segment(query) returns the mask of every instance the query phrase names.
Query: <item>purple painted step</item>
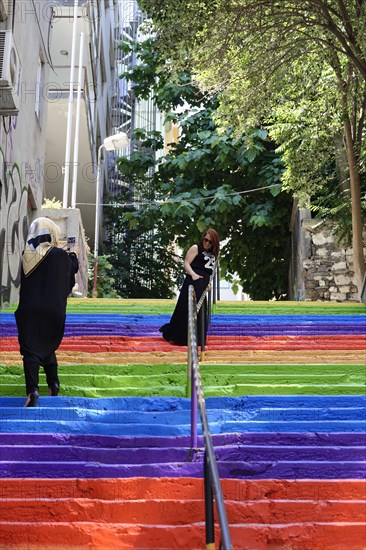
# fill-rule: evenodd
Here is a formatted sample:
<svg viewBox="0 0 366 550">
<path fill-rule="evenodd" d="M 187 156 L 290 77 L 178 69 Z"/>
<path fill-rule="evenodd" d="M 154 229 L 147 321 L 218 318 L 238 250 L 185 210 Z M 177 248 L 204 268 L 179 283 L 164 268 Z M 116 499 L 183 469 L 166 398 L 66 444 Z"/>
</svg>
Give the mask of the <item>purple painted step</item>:
<svg viewBox="0 0 366 550">
<path fill-rule="evenodd" d="M 1 477 L 59 478 L 78 477 L 107 477 L 202 477 L 203 467 L 202 438 L 198 438 L 200 449 L 190 452 L 190 437 L 126 437 L 49 434 L 1 434 Z M 366 471 L 364 434 L 325 434 L 245 433 L 214 436 L 215 452 L 220 473 L 224 477 L 233 477 L 247 479 L 262 479 L 270 477 L 281 479 L 313 478 L 326 479 L 364 478 Z"/>
<path fill-rule="evenodd" d="M 3 463 L 1 476 L 5 478 L 117 478 L 144 477 L 203 477 L 203 466 L 201 462 L 195 462 L 191 463 L 185 462 L 158 464 L 128 465 L 106 465 L 94 463 L 74 462 L 61 463 L 56 460 L 52 462 L 39 462 L 33 463 L 13 462 Z M 300 461 L 282 461 L 230 462 L 218 462 L 219 475 L 223 478 L 250 479 L 353 479 L 366 479 L 366 461 Z"/>
<path fill-rule="evenodd" d="M 97 435 L 82 434 L 40 433 L 31 434 L 27 433 L 0 433 L 0 449 L 5 445 L 28 445 L 32 446 L 43 445 L 74 446 L 79 446 L 97 448 L 160 447 L 172 447 L 172 439 L 168 437 L 159 437 L 149 436 L 145 437 Z M 214 446 L 231 445 L 243 446 L 248 445 L 261 445 L 266 446 L 271 445 L 282 446 L 286 445 L 297 446 L 336 446 L 340 447 L 347 446 L 366 446 L 366 433 L 278 433 L 250 432 L 246 433 L 220 434 L 212 435 Z M 179 436 L 174 439 L 174 447 L 190 447 L 190 436 Z M 198 446 L 203 448 L 203 436 L 198 436 Z"/>
<path fill-rule="evenodd" d="M 58 462 L 80 461 L 85 463 L 116 464 L 153 464 L 203 461 L 203 450 L 191 452 L 189 449 L 173 447 L 174 441 L 171 446 L 160 449 L 156 447 L 117 449 L 100 448 L 96 449 L 72 446 L 64 447 L 46 445 L 42 446 L 2 446 L 1 455 L 1 460 L 5 462 L 54 462 L 56 457 Z M 235 461 L 240 462 L 269 460 L 274 461 L 295 461 L 299 460 L 320 461 L 362 461 L 365 457 L 365 447 L 322 447 L 310 446 L 305 449 L 299 446 L 236 446 L 215 447 L 215 453 L 217 461 L 227 462 Z"/>
</svg>

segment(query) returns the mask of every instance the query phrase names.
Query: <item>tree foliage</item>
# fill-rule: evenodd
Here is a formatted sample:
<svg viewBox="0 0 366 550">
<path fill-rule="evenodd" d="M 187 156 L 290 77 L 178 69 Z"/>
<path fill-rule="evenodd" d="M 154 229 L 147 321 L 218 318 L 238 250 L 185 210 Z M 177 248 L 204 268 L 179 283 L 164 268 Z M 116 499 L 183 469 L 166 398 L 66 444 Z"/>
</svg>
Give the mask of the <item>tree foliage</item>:
<svg viewBox="0 0 366 550">
<path fill-rule="evenodd" d="M 225 243 L 221 258 L 221 270 L 228 277 L 236 271 L 245 291 L 258 300 L 286 295 L 290 240 L 288 225 L 292 202 L 290 196 L 281 190 L 282 163 L 265 129 L 251 128 L 239 136 L 229 127 L 220 132 L 214 119 L 219 103 L 219 96 L 212 99 L 204 97 L 195 86 L 188 71 L 181 71 L 173 81 L 168 64 L 163 64 L 152 41 L 136 45 L 142 63 L 125 76 L 134 82 L 134 93 L 143 97 L 151 90 L 158 106 L 166 111 L 166 124 L 179 123 L 180 135 L 178 142 L 169 144 L 168 152 L 159 158 L 156 170 L 150 180 L 148 193 L 138 207 L 124 214 L 123 218 L 130 228 L 154 230 L 157 223 L 161 232 L 164 228 L 169 241 L 174 241 L 184 250 L 191 245 L 208 226 L 214 226 Z M 119 166 L 125 176 L 142 177 L 153 157 L 145 154 L 148 149 L 158 150 L 162 145 L 161 138 L 156 132 L 148 133 L 138 130 L 132 138 L 138 139 L 139 150 L 128 159 L 121 159 Z"/>
<path fill-rule="evenodd" d="M 112 274 L 113 267 L 109 260 L 109 255 L 100 255 L 98 258 L 98 297 L 103 298 L 117 298 L 119 297 L 118 293 L 115 288 L 115 281 Z M 94 275 L 94 259 L 91 255 L 89 259 L 88 282 L 88 297 L 92 297 L 93 293 Z"/>
<path fill-rule="evenodd" d="M 148 137 L 143 130 L 136 130 L 133 136 L 138 145 L 129 158 L 121 157 L 118 161 L 118 166 L 123 180 L 125 184 L 104 209 L 107 239 L 105 245 L 111 265 L 111 271 L 114 281 L 114 287 L 120 296 L 124 298 L 172 298 L 174 294 L 174 286 L 180 282 L 181 264 L 175 254 L 163 223 L 159 218 L 154 219 L 143 216 L 143 210 L 137 203 L 134 197 L 143 196 L 145 201 L 153 200 L 155 194 L 152 188 L 150 173 L 155 164 L 155 150 L 163 146 L 162 136 L 157 132 L 150 132 Z"/>
<path fill-rule="evenodd" d="M 366 93 L 366 0 L 277 0 L 244 0 L 188 1 L 183 4 L 173 0 L 141 0 L 141 5 L 154 20 L 160 52 L 178 67 L 189 60 L 202 90 L 212 95 L 220 93 L 219 125 L 234 127 L 239 134 L 255 124 L 265 124 L 283 156 L 285 166 L 284 185 L 300 198 L 311 199 L 314 207 L 324 214 L 343 210 L 343 216 L 351 227 L 355 263 L 359 281 L 364 271 L 362 236 L 361 192 L 366 186 L 365 170 L 366 158 L 365 130 Z M 338 197 L 332 192 L 335 202 L 324 209 L 317 197 L 323 197 L 332 180 L 332 190 L 339 190 Z M 346 211 L 350 213 L 352 222 L 345 215 Z M 344 192 L 347 185 L 350 193 Z"/>
</svg>

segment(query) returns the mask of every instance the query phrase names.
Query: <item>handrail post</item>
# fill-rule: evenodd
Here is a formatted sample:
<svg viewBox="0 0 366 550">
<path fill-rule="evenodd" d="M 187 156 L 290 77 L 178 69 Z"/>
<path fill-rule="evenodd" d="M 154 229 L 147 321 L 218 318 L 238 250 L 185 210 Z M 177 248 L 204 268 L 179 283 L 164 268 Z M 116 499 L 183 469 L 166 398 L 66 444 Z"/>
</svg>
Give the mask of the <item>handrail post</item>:
<svg viewBox="0 0 366 550">
<path fill-rule="evenodd" d="M 217 297 L 217 301 L 220 301 L 220 271 L 219 264 L 217 264 L 216 275 L 216 283 Z"/>
<path fill-rule="evenodd" d="M 191 377 L 193 369 L 192 368 L 192 357 L 191 348 L 188 344 L 188 352 L 187 371 L 186 392 L 186 397 L 189 398 L 191 397 L 192 383 L 192 379 Z M 189 345 L 190 337 L 190 328 L 188 323 L 188 343 Z"/>
<path fill-rule="evenodd" d="M 188 358 L 187 381 L 187 397 L 191 397 L 191 449 L 197 449 L 197 390 L 194 377 L 194 370 L 193 365 L 198 362 L 197 325 L 197 308 L 196 297 L 193 286 L 189 286 L 188 291 L 189 299 L 188 310 L 190 310 L 191 300 L 191 295 L 193 304 L 192 311 L 192 320 L 188 314 Z"/>
<path fill-rule="evenodd" d="M 194 372 L 191 366 L 191 449 L 198 449 L 197 438 L 197 392 L 194 377 Z"/>
<path fill-rule="evenodd" d="M 211 305 L 212 303 L 213 289 L 210 289 L 207 295 L 207 323 L 208 327 L 210 327 L 211 317 L 212 306 Z"/>
<path fill-rule="evenodd" d="M 201 356 L 201 360 L 202 362 L 205 358 L 205 354 L 206 334 L 206 299 L 202 302 L 202 306 L 199 313 L 200 325 L 200 338 Z"/>
<path fill-rule="evenodd" d="M 215 306 L 216 302 L 216 298 L 217 280 L 217 269 L 215 269 L 214 272 L 213 282 L 212 291 L 212 297 L 213 295 L 212 301 Z"/>
<path fill-rule="evenodd" d="M 208 460 L 206 451 L 205 449 L 204 456 L 204 482 L 205 504 L 205 513 L 206 535 L 206 550 L 215 550 L 214 516 L 213 491 L 211 473 L 208 463 Z"/>
</svg>

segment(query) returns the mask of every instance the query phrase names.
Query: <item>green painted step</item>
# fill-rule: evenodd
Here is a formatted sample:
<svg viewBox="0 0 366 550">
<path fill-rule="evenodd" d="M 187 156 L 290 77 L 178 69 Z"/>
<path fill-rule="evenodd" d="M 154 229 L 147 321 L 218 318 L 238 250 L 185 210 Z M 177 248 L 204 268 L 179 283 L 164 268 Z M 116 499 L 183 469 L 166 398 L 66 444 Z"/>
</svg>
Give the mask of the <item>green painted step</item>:
<svg viewBox="0 0 366 550">
<path fill-rule="evenodd" d="M 256 383 L 252 384 L 234 384 L 223 387 L 222 385 L 216 386 L 209 386 L 205 385 L 205 397 L 224 396 L 228 396 L 237 397 L 251 395 L 365 395 L 365 385 L 349 384 L 281 384 L 267 383 L 265 384 Z M 61 389 L 61 394 L 65 396 L 71 396 L 97 398 L 108 397 L 150 397 L 154 396 L 169 397 L 186 397 L 185 386 L 164 386 L 140 388 L 128 387 L 118 387 L 98 388 L 79 386 L 73 386 L 66 383 L 62 382 Z M 25 396 L 25 391 L 23 385 L 4 384 L 1 395 L 10 396 Z M 47 395 L 47 389 L 45 384 L 40 384 L 40 395 Z"/>
<path fill-rule="evenodd" d="M 366 380 L 366 370 L 364 364 L 252 364 L 239 365 L 237 364 L 217 364 L 201 363 L 200 368 L 202 375 L 209 374 L 231 375 L 266 374 L 301 374 L 324 375 L 337 373 L 340 374 L 354 375 L 361 374 Z M 185 374 L 188 366 L 184 363 L 165 363 L 163 364 L 123 364 L 119 365 L 111 364 L 95 364 L 63 365 L 58 368 L 62 375 L 77 374 L 96 375 L 100 374 L 112 376 L 125 375 L 144 375 L 149 376 L 169 374 Z M 21 366 L 9 365 L 0 366 L 0 376 L 7 374 L 23 374 L 23 370 Z"/>
<path fill-rule="evenodd" d="M 214 314 L 263 314 L 284 315 L 297 314 L 301 315 L 310 314 L 324 314 L 345 315 L 366 314 L 366 304 L 350 302 L 343 303 L 329 302 L 278 302 L 274 301 L 264 302 L 238 301 L 224 302 L 219 301 L 211 307 Z M 150 300 L 86 299 L 77 299 L 69 298 L 67 309 L 68 313 L 112 313 L 144 315 L 149 314 L 171 314 L 176 304 L 176 300 Z M 3 311 L 11 312 L 15 310 L 16 306 Z"/>
<path fill-rule="evenodd" d="M 366 390 L 366 380 L 364 365 L 209 365 L 203 364 L 200 369 L 206 396 L 279 395 L 306 395 L 310 394 L 325 395 L 352 394 L 363 395 Z M 60 367 L 60 376 L 63 395 L 92 397 L 153 396 L 185 396 L 187 379 L 185 364 L 163 365 L 73 365 Z M 24 394 L 24 379 L 21 367 L 5 366 L 0 368 L 0 395 L 16 396 Z M 45 378 L 41 370 L 40 387 L 41 394 L 46 394 Z"/>
<path fill-rule="evenodd" d="M 313 383 L 322 384 L 330 384 L 351 383 L 360 384 L 365 383 L 365 377 L 361 374 L 356 374 L 350 375 L 334 373 L 334 374 L 297 374 L 289 373 L 285 375 L 275 374 L 264 374 L 259 372 L 257 373 L 238 373 L 235 375 L 226 375 L 201 373 L 205 387 L 220 385 L 227 386 L 231 384 L 235 381 L 235 385 L 244 384 L 266 383 L 281 384 L 309 384 Z M 186 379 L 185 373 L 181 373 L 165 375 L 120 375 L 112 376 L 103 374 L 95 375 L 89 375 L 84 373 L 63 375 L 60 370 L 60 376 L 63 376 L 64 384 L 81 386 L 87 384 L 91 387 L 107 388 L 112 385 L 116 388 L 123 387 L 144 388 L 147 386 L 151 387 L 166 386 L 175 386 L 184 384 Z M 19 383 L 23 378 L 23 374 L 17 375 L 6 375 L 2 381 L 4 383 Z"/>
<path fill-rule="evenodd" d="M 285 302 L 281 303 L 275 302 L 219 302 L 212 306 L 212 314 L 260 314 L 283 315 L 297 314 L 301 315 L 310 314 L 332 314 L 337 315 L 366 314 L 366 305 L 355 303 L 326 303 L 328 304 L 313 302 Z M 133 303 L 126 303 L 122 300 L 117 303 L 100 304 L 90 303 L 84 305 L 75 303 L 69 299 L 67 312 L 72 313 L 110 313 L 133 314 L 169 314 L 173 312 L 176 302 L 175 300 L 165 300 L 157 301 L 157 303 L 137 300 Z"/>
</svg>

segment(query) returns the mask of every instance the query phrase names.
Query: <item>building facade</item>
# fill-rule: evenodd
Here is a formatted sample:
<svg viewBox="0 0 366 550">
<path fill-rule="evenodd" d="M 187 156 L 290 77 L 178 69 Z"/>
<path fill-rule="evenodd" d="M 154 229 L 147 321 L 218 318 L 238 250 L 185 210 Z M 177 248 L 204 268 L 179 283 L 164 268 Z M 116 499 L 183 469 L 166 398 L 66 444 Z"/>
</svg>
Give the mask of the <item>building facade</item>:
<svg viewBox="0 0 366 550">
<path fill-rule="evenodd" d="M 21 256 L 29 223 L 41 208 L 43 193 L 43 173 L 45 161 L 45 142 L 47 119 L 47 100 L 42 93 L 43 83 L 47 81 L 52 63 L 48 46 L 51 30 L 52 8 L 45 2 L 22 0 L 16 2 L 1 0 L 0 5 L 0 154 L 0 278 L 1 284 L 0 307 L 13 303 L 17 299 L 20 282 Z"/>
<path fill-rule="evenodd" d="M 81 263 L 78 285 L 85 296 L 87 287 L 89 245 L 92 249 L 94 238 L 98 147 L 106 137 L 114 134 L 113 110 L 119 90 L 119 76 L 116 62 L 120 35 L 120 2 L 115 0 L 53 0 L 48 1 L 26 0 L 10 1 L 0 0 L 0 54 L 4 70 L 0 83 L 0 104 L 1 126 L 0 130 L 1 194 L 0 249 L 1 307 L 15 303 L 18 297 L 21 259 L 27 230 L 31 221 L 42 213 L 42 205 L 45 199 L 59 207 L 52 217 L 52 209 L 44 211 L 60 225 L 62 238 L 66 243 L 68 237 L 75 237 Z M 108 162 L 102 162 L 102 191 L 108 188 Z"/>
<path fill-rule="evenodd" d="M 116 65 L 117 36 L 119 21 L 119 1 L 98 1 L 78 2 L 75 19 L 75 1 L 60 2 L 54 11 L 51 50 L 54 66 L 50 79 L 47 92 L 48 100 L 48 122 L 46 140 L 46 167 L 44 183 L 44 193 L 47 198 L 61 201 L 63 208 L 79 208 L 86 235 L 92 244 L 94 237 L 94 227 L 96 196 L 97 152 L 100 145 L 106 137 L 114 134 L 112 115 L 112 107 L 117 92 L 118 80 Z M 103 176 L 107 176 L 107 166 L 103 167 Z"/>
</svg>

